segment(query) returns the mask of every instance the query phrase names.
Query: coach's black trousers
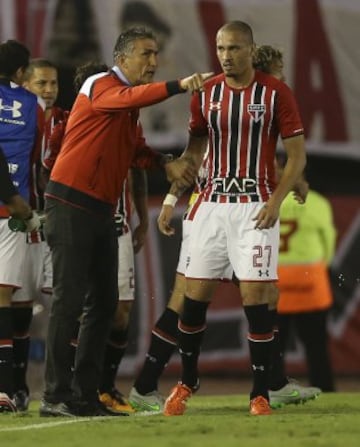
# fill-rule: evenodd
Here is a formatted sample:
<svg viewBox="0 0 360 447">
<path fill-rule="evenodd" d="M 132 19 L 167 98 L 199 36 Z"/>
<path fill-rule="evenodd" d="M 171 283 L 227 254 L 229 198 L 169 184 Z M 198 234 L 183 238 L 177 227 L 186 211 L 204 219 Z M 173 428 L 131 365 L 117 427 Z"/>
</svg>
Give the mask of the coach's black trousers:
<svg viewBox="0 0 360 447">
<path fill-rule="evenodd" d="M 52 252 L 53 276 L 53 300 L 49 322 L 46 355 L 45 380 L 45 400 L 54 403 L 76 399 L 91 402 L 97 399 L 97 392 L 102 369 L 105 346 L 110 328 L 110 324 L 116 309 L 118 297 L 117 275 L 118 271 L 118 246 L 114 220 L 111 216 L 96 215 L 53 199 L 49 199 L 46 205 L 46 216 L 45 235 Z M 81 323 L 75 360 L 75 368 L 72 374 L 73 363 L 71 343 L 77 323 L 81 316 Z"/>
</svg>

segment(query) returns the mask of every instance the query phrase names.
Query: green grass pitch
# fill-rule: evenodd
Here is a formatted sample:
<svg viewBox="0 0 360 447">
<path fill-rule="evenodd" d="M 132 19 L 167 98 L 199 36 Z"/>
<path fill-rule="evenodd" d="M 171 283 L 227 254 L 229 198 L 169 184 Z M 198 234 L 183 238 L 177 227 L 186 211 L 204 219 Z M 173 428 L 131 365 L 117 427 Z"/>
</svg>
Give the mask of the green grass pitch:
<svg viewBox="0 0 360 447">
<path fill-rule="evenodd" d="M 272 416 L 255 417 L 248 414 L 248 397 L 244 395 L 210 396 L 194 396 L 189 402 L 185 416 L 169 417 L 159 415 L 145 416 L 137 415 L 119 418 L 39 418 L 38 413 L 39 402 L 32 402 L 28 414 L 0 414 L 0 447 L 142 447 L 161 447 L 165 446 L 178 447 L 263 447 L 360 447 L 360 393 L 332 393 L 320 395 L 318 399 L 299 406 L 291 405 L 275 411 Z"/>
</svg>

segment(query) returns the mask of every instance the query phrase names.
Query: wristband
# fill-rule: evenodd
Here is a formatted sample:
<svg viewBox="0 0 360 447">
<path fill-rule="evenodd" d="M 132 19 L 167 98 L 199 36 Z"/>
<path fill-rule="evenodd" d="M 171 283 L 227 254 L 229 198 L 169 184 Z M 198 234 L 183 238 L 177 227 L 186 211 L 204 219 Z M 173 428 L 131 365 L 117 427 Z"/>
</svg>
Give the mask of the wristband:
<svg viewBox="0 0 360 447">
<path fill-rule="evenodd" d="M 175 207 L 176 203 L 177 203 L 178 199 L 175 195 L 171 194 L 167 194 L 163 202 L 163 205 L 169 205 L 173 207 Z"/>
</svg>

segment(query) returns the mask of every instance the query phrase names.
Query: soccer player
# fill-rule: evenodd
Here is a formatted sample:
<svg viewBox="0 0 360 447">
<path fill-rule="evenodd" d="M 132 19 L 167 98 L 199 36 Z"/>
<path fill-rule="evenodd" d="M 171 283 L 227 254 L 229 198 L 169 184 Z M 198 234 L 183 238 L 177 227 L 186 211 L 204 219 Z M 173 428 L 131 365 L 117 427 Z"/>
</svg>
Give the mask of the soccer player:
<svg viewBox="0 0 360 447">
<path fill-rule="evenodd" d="M 26 380 L 30 342 L 29 330 L 32 319 L 32 310 L 34 301 L 41 299 L 41 293 L 51 293 L 52 283 L 52 274 L 50 250 L 44 239 L 43 230 L 26 233 L 26 249 L 23 276 L 23 286 L 13 294 L 12 301 L 21 317 L 23 324 L 27 329 L 17 338 L 16 342 L 19 347 L 19 354 L 14 362 L 14 397 L 18 411 L 27 411 L 29 403 L 29 390 Z M 45 105 L 43 136 L 41 143 L 37 150 L 33 152 L 31 160 L 32 165 L 31 174 L 30 203 L 39 213 L 44 211 L 44 190 L 45 184 L 41 176 L 41 168 L 48 146 L 49 138 L 54 127 L 64 117 L 64 112 L 59 108 L 54 106 L 58 93 L 58 76 L 56 67 L 49 61 L 45 59 L 32 59 L 25 71 L 22 86 L 42 99 Z"/>
<path fill-rule="evenodd" d="M 254 45 L 252 31 L 249 25 L 239 20 L 225 24 L 218 32 L 216 38 L 217 55 L 224 72 L 205 83 L 204 92 L 199 95 L 193 95 L 191 103 L 190 135 L 186 153 L 200 166 L 205 149 L 209 146 L 209 173 L 205 187 L 191 209 L 188 217 L 192 222 L 189 246 L 184 305 L 179 321 L 178 343 L 183 367 L 181 382 L 175 386 L 165 403 L 164 414 L 169 416 L 184 414 L 186 407 L 186 402 L 199 386 L 198 359 L 202 339 L 206 325 L 206 311 L 216 284 L 215 279 L 220 279 L 230 264 L 239 280 L 240 293 L 249 325 L 248 338 L 253 379 L 253 385 L 250 395 L 250 415 L 271 415 L 269 400 L 269 377 L 273 336 L 273 316 L 269 310 L 274 284 L 277 278 L 277 265 L 279 238 L 279 211 L 281 203 L 296 182 L 304 168 L 306 159 L 304 147 L 303 128 L 295 100 L 290 90 L 282 81 L 254 69 L 253 65 Z M 274 168 L 275 148 L 280 133 L 288 158 L 281 181 L 276 185 Z"/>
<path fill-rule="evenodd" d="M 134 408 L 140 411 L 150 411 L 157 412 L 163 409 L 164 397 L 158 392 L 158 381 L 165 367 L 176 348 L 177 340 L 177 334 L 178 316 L 182 310 L 185 290 L 185 267 L 192 220 L 187 219 L 189 210 L 184 214 L 182 232 L 183 236 L 173 290 L 166 308 L 156 323 L 152 332 L 150 346 L 144 364 L 139 373 L 130 392 L 129 399 Z M 276 408 L 285 403 L 294 403 L 305 402 L 316 397 L 321 391 L 313 387 L 304 387 L 287 378 L 284 372 L 282 356 L 280 349 L 277 326 L 274 324 L 274 336 L 276 345 L 274 349 L 272 363 L 278 365 L 272 367 L 270 378 L 270 388 L 269 392 L 271 405 Z M 257 47 L 253 60 L 253 64 L 255 68 L 283 80 L 283 57 L 281 51 L 268 45 Z M 158 221 L 160 231 L 167 236 L 172 235 L 175 230 L 169 225 L 173 214 L 174 205 L 178 198 L 172 194 L 180 194 L 176 185 L 175 185 L 170 188 L 169 195 L 165 200 Z M 203 189 L 208 173 L 208 158 L 206 153 L 192 194 L 189 203 L 189 209 Z M 276 306 L 278 298 L 277 288 L 273 286 L 273 298 L 269 307 L 276 322 Z M 298 182 L 296 186 L 297 199 L 301 204 L 305 200 L 307 189 L 299 189 L 303 184 Z M 223 279 L 233 279 L 232 267 L 223 275 Z"/>
<path fill-rule="evenodd" d="M 45 119 L 42 143 L 39 149 L 32 158 L 31 205 L 42 213 L 44 212 L 44 193 L 48 178 L 43 167 L 45 159 L 48 158 L 50 137 L 55 127 L 58 123 L 62 122 L 66 119 L 68 112 L 55 105 L 58 95 L 59 89 L 57 68 L 50 60 L 41 58 L 31 60 L 29 66 L 25 72 L 23 86 L 28 90 L 42 98 L 45 104 Z M 48 294 L 52 294 L 52 273 L 51 256 L 49 247 L 45 240 L 43 230 L 36 233 L 29 234 L 27 238 L 29 255 L 29 260 L 28 264 L 30 269 L 28 289 L 24 288 L 20 295 L 28 299 L 36 296 L 40 293 Z M 26 292 L 29 296 L 25 297 Z"/>
<path fill-rule="evenodd" d="M 185 160 L 168 161 L 162 156 L 151 151 L 138 135 L 139 108 L 160 102 L 173 95 L 187 91 L 199 91 L 210 74 L 195 74 L 179 81 L 161 82 L 152 83 L 157 66 L 157 44 L 153 34 L 141 28 L 131 28 L 119 36 L 114 49 L 114 66 L 110 72 L 92 76 L 85 83 L 78 94 L 67 123 L 64 141 L 52 171 L 46 192 L 46 209 L 47 219 L 45 230 L 47 240 L 52 250 L 53 272 L 53 300 L 49 324 L 46 364 L 44 398 L 39 413 L 44 416 L 89 416 L 114 415 L 98 401 L 98 392 L 105 345 L 118 301 L 117 275 L 118 271 L 118 248 L 113 212 L 122 189 L 123 184 L 134 158 L 142 159 L 142 167 L 164 166 L 170 180 L 181 179 L 186 184 L 190 185 L 196 173 L 193 165 Z M 82 318 L 73 376 L 70 371 L 71 365 L 70 341 L 80 314 Z"/>
<path fill-rule="evenodd" d="M 39 107 L 37 97 L 21 87 L 25 70 L 29 63 L 30 54 L 28 48 L 13 39 L 0 44 L 0 145 L 5 155 L 12 181 L 23 198 L 29 201 L 30 169 L 30 158 L 42 131 L 42 111 Z M 25 357 L 22 339 L 28 332 L 31 319 L 31 309 L 24 307 L 13 302 L 13 292 L 22 287 L 26 245 L 24 233 L 10 231 L 8 227 L 8 208 L 0 202 L 0 412 L 13 412 L 17 410 L 16 403 L 16 395 L 18 376 L 17 366 Z M 40 220 L 35 218 L 27 222 L 26 226 L 29 231 L 39 229 Z M 37 215 L 33 212 L 29 217 Z"/>
</svg>

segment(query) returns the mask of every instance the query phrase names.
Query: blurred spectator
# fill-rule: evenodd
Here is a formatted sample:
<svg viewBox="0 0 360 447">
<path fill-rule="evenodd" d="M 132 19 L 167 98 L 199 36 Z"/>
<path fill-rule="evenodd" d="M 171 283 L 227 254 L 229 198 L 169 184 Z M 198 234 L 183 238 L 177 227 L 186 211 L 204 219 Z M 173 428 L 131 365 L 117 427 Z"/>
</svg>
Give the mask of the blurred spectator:
<svg viewBox="0 0 360 447">
<path fill-rule="evenodd" d="M 334 226 L 332 209 L 328 200 L 318 193 L 310 189 L 305 204 L 299 204 L 290 193 L 282 204 L 280 212 L 280 236 L 279 281 L 280 297 L 278 305 L 280 342 L 284 353 L 289 340 L 290 330 L 294 328 L 297 336 L 304 346 L 310 384 L 320 388 L 324 391 L 335 391 L 332 369 L 328 347 L 327 316 L 333 301 L 328 275 L 328 266 L 333 258 L 335 245 L 336 231 Z M 304 184 L 305 180 L 303 177 L 300 181 Z M 278 172 L 281 176 L 281 166 Z"/>
</svg>

